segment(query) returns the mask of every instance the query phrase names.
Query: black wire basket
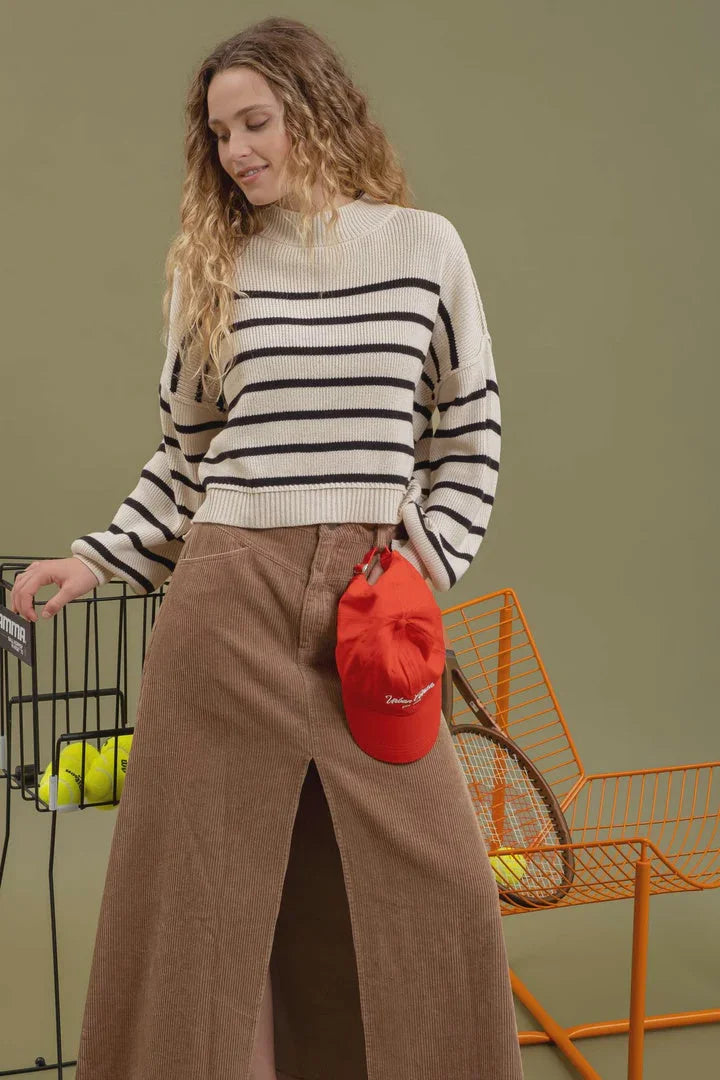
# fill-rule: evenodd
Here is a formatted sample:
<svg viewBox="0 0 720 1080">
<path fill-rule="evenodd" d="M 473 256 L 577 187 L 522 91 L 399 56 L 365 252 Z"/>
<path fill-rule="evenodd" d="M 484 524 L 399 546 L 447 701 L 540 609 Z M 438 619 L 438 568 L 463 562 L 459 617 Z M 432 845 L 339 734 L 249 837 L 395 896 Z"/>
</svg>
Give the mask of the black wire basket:
<svg viewBox="0 0 720 1080">
<path fill-rule="evenodd" d="M 6 784 L 4 841 L 0 861 L 0 889 L 3 883 L 12 830 L 13 793 L 39 813 L 50 814 L 49 899 L 53 963 L 57 1063 L 49 1064 L 39 1055 L 31 1067 L 4 1071 L 0 1061 L 0 1077 L 54 1069 L 61 1078 L 63 1066 L 72 1067 L 76 1061 L 63 1061 L 54 876 L 57 814 L 82 810 L 113 811 L 121 799 L 146 648 L 166 588 L 143 595 L 135 594 L 126 582 L 113 580 L 69 602 L 49 619 L 27 620 L 7 607 L 16 576 L 32 562 L 47 556 L 0 556 L 0 779 Z M 33 601 L 37 615 L 58 586 L 42 586 Z"/>
</svg>

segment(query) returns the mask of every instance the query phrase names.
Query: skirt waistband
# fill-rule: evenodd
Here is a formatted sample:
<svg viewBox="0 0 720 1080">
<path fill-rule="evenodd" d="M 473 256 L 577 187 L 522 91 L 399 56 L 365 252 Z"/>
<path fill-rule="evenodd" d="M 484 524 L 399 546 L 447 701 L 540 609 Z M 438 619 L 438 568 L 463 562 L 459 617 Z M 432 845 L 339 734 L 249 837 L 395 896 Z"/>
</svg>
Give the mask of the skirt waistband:
<svg viewBox="0 0 720 1080">
<path fill-rule="evenodd" d="M 353 567 L 373 545 L 379 549 L 389 544 L 401 528 L 400 523 L 374 523 L 354 522 L 320 523 L 260 528 L 201 521 L 193 523 L 188 533 L 185 550 L 190 560 L 211 555 L 223 549 L 230 558 L 233 552 L 227 548 L 228 538 L 232 539 L 238 552 L 248 548 L 304 577 L 309 573 L 321 575 L 331 581 L 349 580 Z"/>
</svg>

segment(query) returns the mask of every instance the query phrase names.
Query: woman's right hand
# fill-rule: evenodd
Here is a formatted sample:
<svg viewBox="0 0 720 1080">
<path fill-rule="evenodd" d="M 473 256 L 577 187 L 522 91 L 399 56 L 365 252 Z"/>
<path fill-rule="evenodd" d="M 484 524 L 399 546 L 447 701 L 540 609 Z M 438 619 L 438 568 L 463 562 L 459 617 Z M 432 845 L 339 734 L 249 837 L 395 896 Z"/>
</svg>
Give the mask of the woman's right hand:
<svg viewBox="0 0 720 1080">
<path fill-rule="evenodd" d="M 31 621 L 37 621 L 37 614 L 34 609 L 33 600 L 38 589 L 47 584 L 57 584 L 60 588 L 43 604 L 42 613 L 45 618 L 55 615 L 65 603 L 83 595 L 99 585 L 98 580 L 90 568 L 80 560 L 72 556 L 68 558 L 39 560 L 31 563 L 26 569 L 16 576 L 10 598 L 9 606 L 12 611 Z"/>
</svg>

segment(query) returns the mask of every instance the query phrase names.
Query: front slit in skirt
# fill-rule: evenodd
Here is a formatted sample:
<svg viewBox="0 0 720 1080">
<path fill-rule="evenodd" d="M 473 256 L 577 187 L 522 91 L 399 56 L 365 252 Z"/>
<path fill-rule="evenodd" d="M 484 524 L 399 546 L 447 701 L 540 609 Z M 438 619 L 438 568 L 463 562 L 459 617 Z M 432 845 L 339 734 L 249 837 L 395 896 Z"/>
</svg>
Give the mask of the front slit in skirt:
<svg viewBox="0 0 720 1080">
<path fill-rule="evenodd" d="M 76 1080 L 250 1080 L 254 1041 L 268 969 L 272 983 L 277 1074 L 281 1080 L 522 1080 L 520 1049 L 496 884 L 461 765 L 444 720 L 432 750 L 415 762 L 396 764 L 376 760 L 357 747 L 346 724 L 335 657 L 337 603 L 369 546 L 387 544 L 399 526 L 350 522 L 255 529 L 200 521 L 192 525 L 155 620 L 144 659 L 133 743 L 113 834 L 79 1043 Z"/>
</svg>

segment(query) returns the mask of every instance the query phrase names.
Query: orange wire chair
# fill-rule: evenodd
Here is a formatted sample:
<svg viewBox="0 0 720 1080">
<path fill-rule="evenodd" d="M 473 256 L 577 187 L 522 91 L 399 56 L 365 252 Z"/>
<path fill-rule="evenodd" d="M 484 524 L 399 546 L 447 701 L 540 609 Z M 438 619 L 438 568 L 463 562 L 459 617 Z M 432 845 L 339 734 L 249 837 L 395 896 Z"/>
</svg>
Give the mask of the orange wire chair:
<svg viewBox="0 0 720 1080">
<path fill-rule="evenodd" d="M 629 771 L 586 774 L 514 590 L 502 589 L 442 611 L 446 636 L 469 683 L 501 728 L 535 764 L 553 791 L 569 828 L 571 844 L 516 847 L 497 828 L 505 819 L 501 789 L 493 790 L 491 799 L 470 789 L 489 856 L 506 861 L 518 856 L 530 870 L 521 882 L 526 899 L 533 900 L 533 865 L 556 859 L 563 849 L 572 849 L 574 870 L 569 888 L 563 890 L 555 907 L 634 898 L 630 1002 L 629 1018 L 563 1027 L 543 1007 L 511 969 L 510 974 L 513 992 L 543 1029 L 519 1031 L 521 1045 L 553 1043 L 585 1080 L 602 1080 L 575 1045 L 578 1038 L 629 1032 L 628 1080 L 641 1080 L 643 1067 L 644 1030 L 720 1021 L 720 1008 L 646 1017 L 645 998 L 650 894 L 704 890 L 720 886 L 720 761 Z M 451 727 L 477 720 L 455 686 Z M 542 874 L 538 875 L 538 907 L 518 905 L 499 892 L 503 916 L 545 909 L 540 896 Z"/>
</svg>

